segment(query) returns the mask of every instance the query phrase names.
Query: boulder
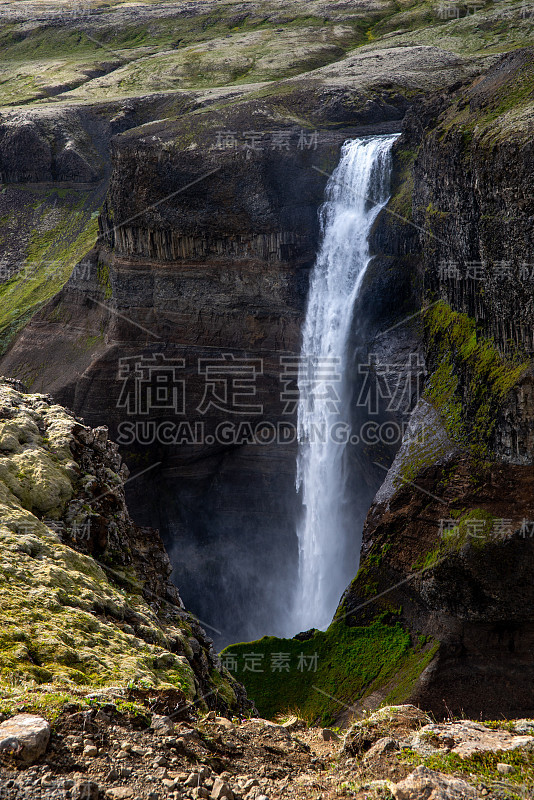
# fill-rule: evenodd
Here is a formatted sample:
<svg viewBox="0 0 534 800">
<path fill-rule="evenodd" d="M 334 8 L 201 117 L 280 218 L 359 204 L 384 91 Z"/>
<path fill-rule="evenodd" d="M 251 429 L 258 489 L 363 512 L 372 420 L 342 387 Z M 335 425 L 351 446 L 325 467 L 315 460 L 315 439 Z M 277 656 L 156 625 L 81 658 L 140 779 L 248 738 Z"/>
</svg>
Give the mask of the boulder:
<svg viewBox="0 0 534 800">
<path fill-rule="evenodd" d="M 98 800 L 99 796 L 99 785 L 93 781 L 85 780 L 78 780 L 71 792 L 72 800 Z"/>
<path fill-rule="evenodd" d="M 512 765 L 505 763 L 499 762 L 497 765 L 497 771 L 501 774 L 506 775 L 511 774 L 515 771 L 513 765 Z"/>
<path fill-rule="evenodd" d="M 21 764 L 28 765 L 37 760 L 46 750 L 50 739 L 51 729 L 49 723 L 42 717 L 25 713 L 21 713 L 0 724 L 0 754 L 5 757 L 12 758 Z"/>
<path fill-rule="evenodd" d="M 322 739 L 326 742 L 331 741 L 335 741 L 339 739 L 338 735 L 333 731 L 330 729 L 325 728 L 321 730 L 321 735 Z"/>
<path fill-rule="evenodd" d="M 167 716 L 163 716 L 154 714 L 152 718 L 150 728 L 158 735 L 167 735 L 174 732 L 174 724 L 171 718 Z"/>
<path fill-rule="evenodd" d="M 211 793 L 211 797 L 214 800 L 233 800 L 234 796 L 229 784 L 220 777 L 215 779 Z"/>
<path fill-rule="evenodd" d="M 235 727 L 231 720 L 230 720 L 225 717 L 219 716 L 215 718 L 215 722 L 220 726 L 229 731 L 234 729 Z"/>
<path fill-rule="evenodd" d="M 515 733 L 520 734 L 530 734 L 534 735 L 534 720 L 530 719 L 520 719 L 515 721 L 514 725 L 514 729 Z"/>
<path fill-rule="evenodd" d="M 527 735 L 514 735 L 504 730 L 494 730 L 482 724 L 469 720 L 463 720 L 453 723 L 433 724 L 427 725 L 410 738 L 410 747 L 420 754 L 427 756 L 442 751 L 451 752 L 463 758 L 467 758 L 476 753 L 491 753 L 521 749 L 534 749 L 534 737 Z"/>
<path fill-rule="evenodd" d="M 476 800 L 477 795 L 474 789 L 464 781 L 429 769 L 423 766 L 419 766 L 405 779 L 390 788 L 395 800 Z"/>
<path fill-rule="evenodd" d="M 301 730 L 307 727 L 307 725 L 305 721 L 293 715 L 288 718 L 282 725 L 283 728 L 289 731 Z"/>
<path fill-rule="evenodd" d="M 106 791 L 107 796 L 113 800 L 127 800 L 133 796 L 133 788 L 126 786 L 116 787 L 108 788 Z"/>
<path fill-rule="evenodd" d="M 371 746 L 382 738 L 394 735 L 398 738 L 402 738 L 412 731 L 430 723 L 429 716 L 413 705 L 408 704 L 397 706 L 387 706 L 375 712 L 367 718 L 356 723 L 349 729 L 345 736 L 343 746 L 343 752 L 351 756 L 358 755 L 367 751 Z"/>
<path fill-rule="evenodd" d="M 383 737 L 376 742 L 367 752 L 365 755 L 365 760 L 372 760 L 377 759 L 388 753 L 399 750 L 399 743 L 391 737 Z"/>
</svg>

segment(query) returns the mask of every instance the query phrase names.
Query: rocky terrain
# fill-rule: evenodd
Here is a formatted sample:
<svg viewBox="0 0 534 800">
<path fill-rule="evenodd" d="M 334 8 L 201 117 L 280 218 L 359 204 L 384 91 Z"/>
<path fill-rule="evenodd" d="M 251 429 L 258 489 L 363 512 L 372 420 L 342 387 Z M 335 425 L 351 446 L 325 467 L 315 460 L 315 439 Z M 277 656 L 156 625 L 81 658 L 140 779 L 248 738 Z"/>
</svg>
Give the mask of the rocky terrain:
<svg viewBox="0 0 534 800">
<path fill-rule="evenodd" d="M 142 705 L 118 710 L 119 702 L 103 693 L 84 702 L 74 696 L 55 716 L 51 727 L 44 718 L 24 711 L 0 724 L 2 754 L 2 788 L 8 798 L 65 798 L 113 800 L 169 798 L 184 800 L 207 797 L 211 800 L 260 800 L 290 797 L 300 800 L 352 797 L 361 800 L 375 798 L 453 800 L 472 798 L 528 798 L 534 784 L 533 764 L 534 722 L 528 719 L 484 725 L 467 720 L 437 724 L 417 708 L 409 705 L 387 707 L 350 727 L 343 737 L 329 729 L 309 728 L 294 715 L 279 723 L 255 717 L 227 719 L 212 712 L 202 716 L 191 712 L 186 722 L 152 712 Z M 6 744 L 8 734 L 21 745 L 18 755 L 10 755 Z"/>
</svg>

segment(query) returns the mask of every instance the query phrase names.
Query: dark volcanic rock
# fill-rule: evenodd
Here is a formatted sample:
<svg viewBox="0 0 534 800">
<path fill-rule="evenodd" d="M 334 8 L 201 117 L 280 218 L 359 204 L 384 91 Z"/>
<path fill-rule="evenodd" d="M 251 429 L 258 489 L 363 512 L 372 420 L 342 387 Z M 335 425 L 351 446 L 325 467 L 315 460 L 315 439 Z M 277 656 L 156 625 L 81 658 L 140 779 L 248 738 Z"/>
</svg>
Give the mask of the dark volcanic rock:
<svg viewBox="0 0 534 800">
<path fill-rule="evenodd" d="M 492 718 L 528 714 L 534 709 L 532 648 L 534 643 L 534 598 L 530 576 L 534 557 L 532 351 L 533 284 L 527 274 L 534 233 L 534 211 L 530 189 L 534 172 L 531 130 L 534 62 L 531 49 L 508 54 L 472 85 L 458 86 L 414 107 L 407 116 L 403 135 L 395 147 L 396 171 L 390 208 L 402 217 L 389 219 L 384 211 L 373 232 L 377 242 L 395 241 L 396 263 L 409 267 L 401 297 L 419 297 L 419 307 L 439 304 L 446 336 L 461 319 L 471 340 L 458 338 L 445 352 L 436 347 L 435 335 L 417 318 L 429 372 L 425 395 L 412 416 L 412 426 L 372 506 L 365 523 L 360 572 L 344 596 L 338 613 L 355 625 L 375 618 L 378 613 L 397 613 L 413 637 L 428 637 L 437 648 L 434 658 L 407 692 L 405 697 L 438 715 L 465 714 Z M 513 382 L 492 397 L 485 393 L 492 377 L 483 370 L 484 357 L 494 359 L 495 366 L 519 355 L 522 365 Z"/>
<path fill-rule="evenodd" d="M 534 98 L 534 54 L 530 48 L 507 54 L 483 77 L 452 95 L 444 95 L 407 116 L 405 146 L 418 149 L 413 168 L 413 221 L 421 232 L 421 283 L 428 296 L 444 299 L 455 311 L 465 313 L 475 320 L 480 334 L 491 338 L 503 354 L 519 352 L 531 359 L 533 351 L 532 314 L 534 306 L 534 272 L 531 254 L 534 244 L 534 203 L 530 189 L 534 175 L 534 149 L 532 145 L 532 102 Z M 494 430 L 492 447 L 498 457 L 516 463 L 533 463 L 532 419 L 534 415 L 532 374 L 527 372 L 502 404 Z"/>
<path fill-rule="evenodd" d="M 301 107 L 302 124 L 280 111 L 273 97 L 203 110 L 174 121 L 151 122 L 113 139 L 110 190 L 100 219 L 101 234 L 97 249 L 85 259 L 62 292 L 39 314 L 3 361 L 5 371 L 40 373 L 36 386 L 43 386 L 95 426 L 106 422 L 125 453 L 133 474 L 126 491 L 136 521 L 160 529 L 176 569 L 175 578 L 187 603 L 227 641 L 271 632 L 274 617 L 282 621 L 288 609 L 297 556 L 294 522 L 297 500 L 294 488 L 297 355 L 309 272 L 315 257 L 319 235 L 317 211 L 323 199 L 326 175 L 335 167 L 343 139 L 361 133 L 391 130 L 397 123 L 375 111 L 372 127 L 316 128 L 306 115 L 317 99 L 316 89 L 292 89 Z M 168 396 L 157 401 L 157 381 L 167 380 Z M 55 353 L 42 372 L 43 346 Z M 359 124 L 358 103 L 352 105 L 352 124 Z M 375 474 L 370 498 L 380 478 Z"/>
<path fill-rule="evenodd" d="M 467 457 L 451 457 L 418 473 L 413 485 L 397 481 L 398 488 L 388 500 L 378 501 L 370 510 L 364 531 L 362 569 L 344 597 L 339 612 L 355 625 L 374 617 L 377 612 L 397 607 L 412 636 L 427 636 L 440 642 L 436 656 L 409 693 L 409 700 L 439 716 L 462 713 L 492 719 L 499 715 L 520 716 L 534 709 L 532 649 L 534 642 L 534 597 L 530 576 L 534 563 L 534 540 L 532 536 L 534 474 L 532 467 L 496 465 L 481 473 Z M 385 595 L 358 611 L 368 596 L 367 585 L 373 584 L 373 595 Z"/>
</svg>

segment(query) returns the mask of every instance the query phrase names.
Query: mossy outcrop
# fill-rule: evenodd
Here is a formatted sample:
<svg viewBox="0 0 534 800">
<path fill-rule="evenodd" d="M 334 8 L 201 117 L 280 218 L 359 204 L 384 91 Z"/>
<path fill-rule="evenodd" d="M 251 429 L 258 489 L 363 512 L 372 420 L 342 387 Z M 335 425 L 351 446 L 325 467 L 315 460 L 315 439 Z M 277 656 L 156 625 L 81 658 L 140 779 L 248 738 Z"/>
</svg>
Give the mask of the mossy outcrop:
<svg viewBox="0 0 534 800">
<path fill-rule="evenodd" d="M 0 524 L 2 581 L 0 591 L 0 679 L 5 686 L 52 683 L 56 690 L 77 687 L 107 687 L 111 685 L 141 689 L 176 689 L 185 701 L 202 701 L 203 695 L 209 693 L 208 706 L 237 710 L 243 703 L 244 694 L 220 664 L 198 622 L 185 611 L 175 588 L 168 581 L 170 566 L 157 531 L 136 528 L 127 514 L 123 485 L 129 473 L 104 428 L 92 430 L 46 395 L 26 394 L 16 382 L 0 382 Z"/>
<path fill-rule="evenodd" d="M 270 718 L 283 714 L 296 714 L 314 724 L 331 725 L 345 722 L 366 708 L 366 699 L 377 694 L 391 702 L 402 702 L 408 697 L 415 683 L 436 652 L 436 644 L 429 638 L 412 639 L 407 631 L 399 624 L 398 611 L 394 609 L 377 615 L 369 624 L 352 627 L 341 613 L 326 631 L 313 630 L 290 639 L 267 637 L 253 642 L 231 645 L 220 656 L 233 672 L 234 677 L 242 682 L 260 713 Z"/>
</svg>

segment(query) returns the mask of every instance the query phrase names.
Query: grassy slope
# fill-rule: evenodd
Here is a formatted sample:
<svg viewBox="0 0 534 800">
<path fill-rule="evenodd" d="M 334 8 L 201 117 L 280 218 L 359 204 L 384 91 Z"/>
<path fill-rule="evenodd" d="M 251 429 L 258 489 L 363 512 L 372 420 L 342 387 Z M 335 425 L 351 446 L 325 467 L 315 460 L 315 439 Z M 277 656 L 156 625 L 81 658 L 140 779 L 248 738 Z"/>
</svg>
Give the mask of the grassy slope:
<svg viewBox="0 0 534 800">
<path fill-rule="evenodd" d="M 295 713 L 309 721 L 329 725 L 350 712 L 359 701 L 379 688 L 388 687 L 387 698 L 389 702 L 402 702 L 408 695 L 414 681 L 431 659 L 435 651 L 435 643 L 422 640 L 412 644 L 410 637 L 395 620 L 395 614 L 374 621 L 366 627 L 349 627 L 340 619 L 335 619 L 326 632 L 316 631 L 312 637 L 304 641 L 266 637 L 254 642 L 231 645 L 223 653 L 223 660 L 236 679 L 243 683 L 261 715 L 268 717 L 286 713 Z M 258 654 L 262 656 L 257 662 L 258 672 L 249 668 L 254 663 L 247 655 Z M 276 655 L 284 654 L 283 667 L 277 667 Z"/>
<path fill-rule="evenodd" d="M 174 3 L 172 14 L 165 3 L 152 3 L 152 16 L 126 14 L 124 3 L 116 3 L 98 13 L 69 17 L 32 17 L 18 21 L 8 19 L 0 29 L 0 105 L 51 101 L 55 98 L 98 99 L 146 92 L 230 85 L 275 80 L 299 74 L 339 59 L 358 46 L 371 43 L 378 48 L 400 44 L 435 45 L 462 55 L 490 55 L 532 43 L 532 20 L 525 14 L 523 2 L 488 3 L 471 14 L 460 6 L 460 19 L 446 19 L 442 2 L 396 2 L 380 0 L 355 8 L 333 6 L 325 16 L 324 5 L 270 1 L 263 3 L 198 3 L 195 13 L 182 14 L 180 3 Z"/>
<path fill-rule="evenodd" d="M 16 334 L 38 309 L 59 291 L 80 259 L 95 243 L 98 233 L 97 213 L 102 199 L 102 190 L 67 190 L 32 187 L 24 190 L 12 186 L 4 188 L 0 195 L 0 210 L 6 213 L 0 218 L 0 246 L 2 250 L 1 263 L 3 267 L 0 279 L 0 354 Z"/>
</svg>

